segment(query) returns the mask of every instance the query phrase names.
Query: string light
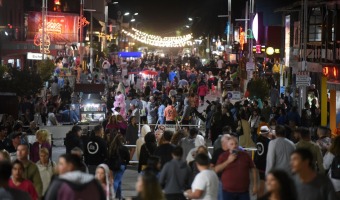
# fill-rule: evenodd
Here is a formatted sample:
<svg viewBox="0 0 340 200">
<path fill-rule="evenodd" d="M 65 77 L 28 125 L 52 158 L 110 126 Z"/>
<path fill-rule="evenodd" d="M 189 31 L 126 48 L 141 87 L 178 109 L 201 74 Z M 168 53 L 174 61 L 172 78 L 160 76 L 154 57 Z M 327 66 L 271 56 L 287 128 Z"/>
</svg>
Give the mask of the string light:
<svg viewBox="0 0 340 200">
<path fill-rule="evenodd" d="M 125 30 L 122 30 L 123 33 L 132 38 L 138 41 L 152 46 L 165 47 L 179 47 L 190 46 L 193 44 L 192 41 L 193 37 L 192 34 L 188 34 L 183 36 L 169 37 L 163 37 L 154 35 L 150 35 L 144 32 L 142 32 L 136 29 L 132 28 L 133 33 Z"/>
</svg>

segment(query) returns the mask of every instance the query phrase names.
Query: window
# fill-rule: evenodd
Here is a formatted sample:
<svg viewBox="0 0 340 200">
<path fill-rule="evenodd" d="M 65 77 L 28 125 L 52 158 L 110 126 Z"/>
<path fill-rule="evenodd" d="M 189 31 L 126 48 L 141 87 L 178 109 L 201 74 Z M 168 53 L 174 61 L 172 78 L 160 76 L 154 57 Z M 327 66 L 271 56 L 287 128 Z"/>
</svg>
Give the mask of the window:
<svg viewBox="0 0 340 200">
<path fill-rule="evenodd" d="M 310 42 L 316 42 L 321 41 L 322 29 L 322 20 L 321 9 L 319 8 L 313 8 L 311 14 L 309 21 L 309 37 L 308 37 Z"/>
</svg>

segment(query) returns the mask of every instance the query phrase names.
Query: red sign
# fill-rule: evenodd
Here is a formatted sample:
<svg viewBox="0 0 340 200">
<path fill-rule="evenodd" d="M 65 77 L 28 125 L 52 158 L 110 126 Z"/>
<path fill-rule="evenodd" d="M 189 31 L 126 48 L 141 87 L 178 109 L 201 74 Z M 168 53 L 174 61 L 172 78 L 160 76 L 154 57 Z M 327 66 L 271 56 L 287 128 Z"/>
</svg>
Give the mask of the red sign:
<svg viewBox="0 0 340 200">
<path fill-rule="evenodd" d="M 62 13 L 48 12 L 46 19 L 46 33 L 49 33 L 51 43 L 72 43 L 78 41 L 78 32 L 79 16 L 74 14 Z M 42 33 L 42 19 L 41 12 L 29 12 L 27 20 L 27 40 L 33 40 L 37 34 Z"/>
<path fill-rule="evenodd" d="M 336 79 L 334 80 L 340 79 L 339 74 L 339 68 L 336 66 L 327 66 L 323 67 L 323 75 L 327 77 L 328 80 L 332 80 Z"/>
</svg>

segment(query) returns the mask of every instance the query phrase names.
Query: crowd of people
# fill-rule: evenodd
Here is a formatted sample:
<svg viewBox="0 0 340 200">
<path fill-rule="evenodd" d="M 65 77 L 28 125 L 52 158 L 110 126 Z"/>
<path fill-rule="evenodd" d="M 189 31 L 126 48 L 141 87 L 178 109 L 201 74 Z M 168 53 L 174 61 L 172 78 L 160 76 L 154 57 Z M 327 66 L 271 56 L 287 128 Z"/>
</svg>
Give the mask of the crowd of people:
<svg viewBox="0 0 340 200">
<path fill-rule="evenodd" d="M 123 199 L 122 188 L 123 175 L 133 158 L 137 159 L 139 176 L 136 183 L 137 200 L 173 200 L 196 199 L 213 200 L 217 199 L 232 200 L 246 200 L 255 195 L 261 200 L 271 199 L 280 200 L 334 200 L 340 197 L 340 136 L 332 138 L 330 128 L 320 126 L 320 112 L 315 99 L 310 106 L 308 102 L 300 115 L 288 96 L 281 98 L 274 84 L 271 90 L 269 99 L 256 99 L 233 103 L 224 95 L 208 103 L 203 115 L 197 109 L 203 106 L 207 95 L 214 94 L 216 90 L 227 91 L 238 90 L 240 86 L 240 78 L 232 76 L 236 69 L 221 67 L 218 75 L 209 72 L 205 73 L 197 69 L 180 65 L 165 65 L 146 66 L 142 63 L 131 63 L 130 72 L 148 70 L 156 71 L 157 75 L 148 78 L 140 77 L 139 86 L 137 80 L 123 74 L 123 80 L 119 82 L 110 81 L 116 70 L 114 65 L 102 73 L 103 79 L 99 72 L 84 72 L 77 67 L 77 82 L 93 84 L 101 83 L 106 85 L 105 93 L 101 94 L 106 99 L 107 115 L 101 124 L 97 125 L 90 131 L 82 129 L 80 125 L 75 125 L 66 135 L 64 142 L 66 153 L 60 156 L 56 162 L 52 161 L 52 145 L 50 139 L 50 133 L 46 130 L 37 128 L 35 117 L 41 118 L 42 123 L 48 125 L 58 125 L 57 113 L 64 113 L 74 125 L 81 120 L 73 108 L 67 106 L 73 101 L 78 101 L 77 96 L 67 82 L 61 89 L 55 77 L 50 89 L 43 97 L 34 97 L 26 96 L 20 103 L 19 109 L 20 121 L 10 116 L 3 117 L 0 128 L 0 186 L 5 189 L 0 191 L 0 197 L 7 196 L 17 199 L 100 199 Z M 205 131 L 199 131 L 195 126 L 198 120 L 205 121 Z M 30 144 L 26 134 L 36 135 L 36 141 Z M 168 127 L 178 125 L 174 132 Z M 24 125 L 29 125 L 29 129 L 23 130 Z M 210 141 L 214 149 L 209 148 Z"/>
</svg>

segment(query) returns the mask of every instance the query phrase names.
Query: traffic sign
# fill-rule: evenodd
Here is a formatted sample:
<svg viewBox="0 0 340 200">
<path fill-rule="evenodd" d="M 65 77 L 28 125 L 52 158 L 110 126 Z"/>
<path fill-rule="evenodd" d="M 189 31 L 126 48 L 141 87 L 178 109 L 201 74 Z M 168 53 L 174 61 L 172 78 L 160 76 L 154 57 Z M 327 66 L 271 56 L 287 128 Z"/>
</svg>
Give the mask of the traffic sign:
<svg viewBox="0 0 340 200">
<path fill-rule="evenodd" d="M 298 72 L 296 75 L 296 86 L 309 86 L 311 81 L 311 79 L 309 73 L 310 72 Z"/>
<path fill-rule="evenodd" d="M 231 91 L 227 92 L 227 98 L 231 100 L 240 100 L 241 99 L 241 95 L 240 91 Z"/>
</svg>

